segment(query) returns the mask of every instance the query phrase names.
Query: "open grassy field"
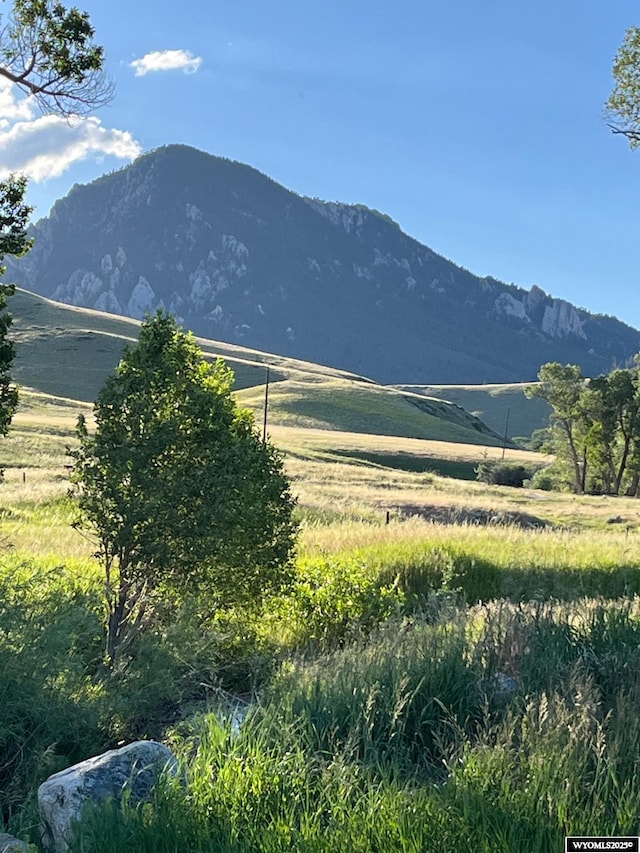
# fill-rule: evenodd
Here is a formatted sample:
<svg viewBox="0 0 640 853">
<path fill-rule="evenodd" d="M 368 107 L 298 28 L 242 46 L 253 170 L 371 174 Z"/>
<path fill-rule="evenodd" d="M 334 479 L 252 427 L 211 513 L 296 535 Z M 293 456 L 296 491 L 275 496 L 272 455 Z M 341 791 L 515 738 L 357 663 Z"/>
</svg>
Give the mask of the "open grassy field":
<svg viewBox="0 0 640 853">
<path fill-rule="evenodd" d="M 301 516 L 311 522 L 327 522 L 344 519 L 385 520 L 388 512 L 393 520 L 415 516 L 429 522 L 486 523 L 486 518 L 502 517 L 513 520 L 526 516 L 536 523 L 567 527 L 578 526 L 599 529 L 636 529 L 640 521 L 640 509 L 634 499 L 586 496 L 578 500 L 574 495 L 504 487 L 489 488 L 475 480 L 475 466 L 487 459 L 503 459 L 533 467 L 544 465 L 548 458 L 538 454 L 492 446 L 373 434 L 292 424 L 276 405 L 270 409 L 269 437 L 284 454 L 286 467 L 297 494 Z M 75 442 L 75 422 L 80 411 L 91 421 L 91 408 L 87 403 L 24 390 L 10 435 L 0 443 L 0 467 L 5 469 L 5 482 L 0 488 L 5 505 L 64 497 L 68 486 L 66 449 Z M 255 405 L 256 421 L 261 424 L 262 393 L 252 396 L 239 392 L 241 402 Z M 607 524 L 611 518 L 619 519 L 615 524 Z"/>
<path fill-rule="evenodd" d="M 317 542 L 319 550 L 342 551 L 341 536 L 360 544 L 378 539 L 417 538 L 441 528 L 446 538 L 487 537 L 487 523 L 516 528 L 558 528 L 562 543 L 575 533 L 576 543 L 584 541 L 585 531 L 606 535 L 609 542 L 618 537 L 622 550 L 633 546 L 640 524 L 640 507 L 635 499 L 585 496 L 503 487 L 489 487 L 474 480 L 474 469 L 481 460 L 503 458 L 503 448 L 271 423 L 269 437 L 283 453 L 287 472 L 299 501 L 298 512 L 303 522 L 301 547 L 306 549 L 308 540 Z M 0 486 L 3 508 L 0 536 L 15 548 L 44 556 L 60 553 L 84 558 L 92 552 L 94 546 L 69 526 L 71 510 L 66 500 L 68 477 L 66 449 L 75 442 L 74 426 L 80 411 L 90 419 L 91 408 L 85 403 L 25 391 L 9 437 L 0 442 L 0 466 L 5 469 L 5 482 Z M 544 464 L 546 457 L 520 450 L 505 449 L 504 460 L 535 466 Z M 599 563 L 598 546 L 594 545 L 594 562 Z"/>
</svg>

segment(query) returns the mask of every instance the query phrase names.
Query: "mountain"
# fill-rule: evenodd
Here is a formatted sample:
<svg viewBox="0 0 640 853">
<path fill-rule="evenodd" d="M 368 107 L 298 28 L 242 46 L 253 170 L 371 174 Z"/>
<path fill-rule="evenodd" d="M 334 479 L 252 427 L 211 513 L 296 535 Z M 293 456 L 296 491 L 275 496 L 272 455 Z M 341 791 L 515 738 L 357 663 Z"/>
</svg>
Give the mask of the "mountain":
<svg viewBox="0 0 640 853">
<path fill-rule="evenodd" d="M 26 257 L 11 264 L 8 276 L 30 290 L 66 303 L 139 318 L 161 306 L 169 310 L 199 335 L 345 369 L 385 383 L 442 384 L 524 381 L 534 379 L 541 364 L 551 360 L 580 364 L 588 375 L 607 371 L 640 350 L 640 333 L 611 317 L 597 316 L 552 297 L 536 286 L 528 291 L 468 272 L 403 233 L 389 217 L 366 207 L 302 198 L 250 167 L 183 146 L 168 146 L 144 155 L 129 166 L 82 187 L 77 185 L 32 229 L 36 245 Z"/>
</svg>

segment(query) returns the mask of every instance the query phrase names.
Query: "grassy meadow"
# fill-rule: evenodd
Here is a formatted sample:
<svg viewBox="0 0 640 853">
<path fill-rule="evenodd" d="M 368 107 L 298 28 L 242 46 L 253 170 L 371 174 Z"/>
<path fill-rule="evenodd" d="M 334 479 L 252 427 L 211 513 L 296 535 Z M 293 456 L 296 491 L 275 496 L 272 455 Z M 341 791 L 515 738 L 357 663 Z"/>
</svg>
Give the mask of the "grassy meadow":
<svg viewBox="0 0 640 853">
<path fill-rule="evenodd" d="M 539 465 L 545 460 L 481 433 L 458 412 L 447 428 L 397 392 L 324 368 L 273 361 L 268 433 L 282 452 L 297 500 L 300 533 L 292 584 L 250 610 L 216 609 L 197 596 L 157 604 L 156 620 L 112 673 L 102 667 L 102 578 L 92 542 L 71 526 L 66 448 L 73 444 L 76 415 L 90 414 L 91 378 L 71 393 L 64 385 L 64 348 L 49 361 L 60 370 L 59 387 L 38 385 L 35 355 L 22 353 L 25 387 L 10 436 L 0 442 L 0 497 L 0 814 L 6 830 L 39 845 L 35 792 L 46 776 L 88 756 L 140 737 L 161 738 L 176 752 L 184 769 L 178 780 L 163 779 L 152 802 L 117 811 L 111 803 L 87 813 L 76 833 L 76 853 L 147 851 L 151 853 L 365 852 L 482 850 L 491 853 L 560 851 L 565 834 L 636 835 L 640 829 L 640 505 L 635 499 L 573 495 L 485 485 L 472 480 L 474 466 L 489 458 Z M 262 424 L 265 363 L 257 355 L 237 393 Z M 76 311 L 78 333 L 124 338 L 103 314 L 94 329 L 86 312 Z M 16 322 L 20 335 L 51 335 L 51 302 L 41 316 Z M 60 346 L 72 327 L 59 323 Z"/>
</svg>

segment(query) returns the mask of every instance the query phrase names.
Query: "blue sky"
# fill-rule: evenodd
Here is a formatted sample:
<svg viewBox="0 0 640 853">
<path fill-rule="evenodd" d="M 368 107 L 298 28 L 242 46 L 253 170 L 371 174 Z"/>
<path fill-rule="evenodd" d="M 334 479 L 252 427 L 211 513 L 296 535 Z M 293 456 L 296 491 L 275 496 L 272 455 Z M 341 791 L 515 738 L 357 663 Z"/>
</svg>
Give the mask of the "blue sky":
<svg viewBox="0 0 640 853">
<path fill-rule="evenodd" d="M 0 90 L 0 168 L 25 170 L 31 177 L 29 197 L 40 217 L 77 182 L 87 182 L 130 161 L 137 153 L 177 141 L 250 164 L 296 192 L 329 200 L 364 203 L 391 215 L 408 234 L 473 272 L 527 287 L 536 284 L 552 295 L 640 327 L 640 151 L 632 153 L 623 139 L 612 136 L 603 119 L 603 106 L 612 85 L 611 62 L 628 26 L 640 24 L 640 9 L 629 0 L 516 3 L 511 0 L 373 3 L 354 0 L 307 2 L 241 0 L 223 5 L 209 0 L 186 0 L 181 4 L 159 0 L 77 0 L 90 13 L 98 41 L 106 47 L 108 72 L 116 87 L 115 101 L 89 119 L 69 127 L 54 117 L 40 118 L 10 90 Z"/>
</svg>

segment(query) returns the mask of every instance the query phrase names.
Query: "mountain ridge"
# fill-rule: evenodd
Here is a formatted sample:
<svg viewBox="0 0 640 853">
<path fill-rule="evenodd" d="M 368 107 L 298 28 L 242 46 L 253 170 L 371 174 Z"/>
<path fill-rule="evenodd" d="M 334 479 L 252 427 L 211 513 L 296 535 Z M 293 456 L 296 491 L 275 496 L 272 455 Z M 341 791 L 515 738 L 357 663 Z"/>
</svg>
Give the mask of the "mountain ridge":
<svg viewBox="0 0 640 853">
<path fill-rule="evenodd" d="M 535 379 L 539 365 L 550 360 L 579 363 L 590 375 L 606 371 L 640 351 L 640 332 L 610 316 L 597 315 L 550 296 L 537 286 L 527 290 L 487 277 L 481 278 L 449 261 L 407 234 L 389 216 L 362 205 L 323 201 L 298 195 L 252 167 L 183 146 L 166 146 L 141 156 L 130 165 L 86 185 L 77 185 L 31 228 L 36 244 L 26 257 L 10 264 L 9 274 L 25 287 L 59 301 L 138 318 L 163 306 L 196 334 L 333 366 L 388 383 L 438 384 L 525 381 Z"/>
</svg>

